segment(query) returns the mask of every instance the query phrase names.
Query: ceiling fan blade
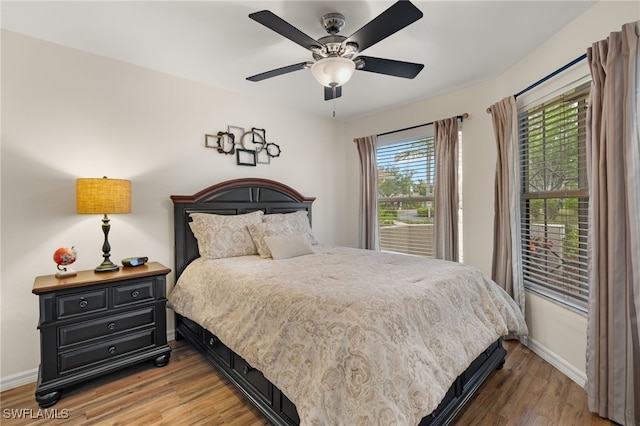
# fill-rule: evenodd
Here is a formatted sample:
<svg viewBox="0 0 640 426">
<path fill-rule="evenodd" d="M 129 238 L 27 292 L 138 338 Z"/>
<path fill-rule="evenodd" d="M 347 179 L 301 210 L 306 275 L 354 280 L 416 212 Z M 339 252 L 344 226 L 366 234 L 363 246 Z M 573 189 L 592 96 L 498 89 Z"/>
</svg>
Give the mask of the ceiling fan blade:
<svg viewBox="0 0 640 426">
<path fill-rule="evenodd" d="M 360 59 L 364 61 L 364 65 L 356 67 L 359 70 L 412 79 L 424 68 L 424 64 L 413 63 L 387 59 L 364 56 L 359 56 L 356 61 Z"/>
<path fill-rule="evenodd" d="M 418 8 L 409 1 L 398 1 L 349 37 L 345 42 L 353 42 L 357 43 L 360 52 L 400 30 L 421 18 L 423 14 Z"/>
<path fill-rule="evenodd" d="M 249 14 L 250 18 L 294 42 L 309 50 L 313 48 L 319 48 L 318 42 L 268 10 L 261 11 Z"/>
<path fill-rule="evenodd" d="M 324 86 L 324 97 L 325 101 L 326 101 L 338 98 L 342 96 L 342 86 L 336 86 L 335 88 L 329 87 Z"/>
<path fill-rule="evenodd" d="M 284 74 L 303 69 L 307 68 L 307 62 L 300 63 L 283 67 L 265 72 L 252 76 L 246 78 L 247 80 L 256 82 Z"/>
</svg>

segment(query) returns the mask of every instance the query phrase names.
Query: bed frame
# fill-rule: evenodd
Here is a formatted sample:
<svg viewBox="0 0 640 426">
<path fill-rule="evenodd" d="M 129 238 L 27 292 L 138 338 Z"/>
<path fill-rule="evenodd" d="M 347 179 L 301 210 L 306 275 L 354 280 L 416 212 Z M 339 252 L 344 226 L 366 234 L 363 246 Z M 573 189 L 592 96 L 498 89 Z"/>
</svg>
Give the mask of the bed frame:
<svg viewBox="0 0 640 426">
<path fill-rule="evenodd" d="M 261 178 L 248 178 L 228 181 L 207 188 L 191 196 L 170 196 L 174 204 L 175 268 L 177 278 L 191 261 L 199 257 L 197 243 L 189 227 L 189 214 L 197 212 L 234 215 L 260 210 L 267 214 L 307 211 L 311 222 L 312 204 L 315 198 L 305 197 L 293 189 L 281 183 Z M 294 404 L 275 386 L 265 379 L 261 372 L 253 368 L 243 359 L 226 346 L 213 334 L 188 318 L 175 314 L 176 340 L 185 339 L 200 352 L 263 413 L 272 424 L 279 426 L 294 426 L 299 424 L 299 418 Z M 502 339 L 498 339 L 491 345 L 454 381 L 443 400 L 435 411 L 421 420 L 420 426 L 449 424 L 493 370 L 502 368 L 506 351 L 502 346 Z"/>
</svg>

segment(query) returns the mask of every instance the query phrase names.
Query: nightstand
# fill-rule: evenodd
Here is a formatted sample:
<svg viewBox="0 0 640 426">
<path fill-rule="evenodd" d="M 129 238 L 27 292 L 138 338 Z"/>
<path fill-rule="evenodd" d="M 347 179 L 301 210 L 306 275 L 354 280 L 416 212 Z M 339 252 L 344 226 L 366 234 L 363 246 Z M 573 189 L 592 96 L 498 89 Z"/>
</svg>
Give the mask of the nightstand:
<svg viewBox="0 0 640 426">
<path fill-rule="evenodd" d="M 121 267 L 118 271 L 97 273 L 92 270 L 78 272 L 75 277 L 57 278 L 53 275 L 36 277 L 32 292 L 39 296 L 39 320 L 41 360 L 35 397 L 40 407 L 45 408 L 55 404 L 60 398 L 63 388 L 88 380 L 143 361 L 154 360 L 158 367 L 168 364 L 171 348 L 167 345 L 166 330 L 166 276 L 171 270 L 156 261 L 135 267 Z"/>
</svg>

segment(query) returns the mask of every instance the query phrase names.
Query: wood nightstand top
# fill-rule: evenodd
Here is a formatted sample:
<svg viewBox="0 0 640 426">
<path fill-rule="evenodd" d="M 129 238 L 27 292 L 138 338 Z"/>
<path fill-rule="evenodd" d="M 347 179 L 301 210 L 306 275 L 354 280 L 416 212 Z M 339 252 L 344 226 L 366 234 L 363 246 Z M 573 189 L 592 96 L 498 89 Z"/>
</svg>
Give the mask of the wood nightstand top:
<svg viewBox="0 0 640 426">
<path fill-rule="evenodd" d="M 65 289 L 112 282 L 141 277 L 163 274 L 168 274 L 172 270 L 157 262 L 150 262 L 143 265 L 134 267 L 120 267 L 119 270 L 111 272 L 102 272 L 98 273 L 93 270 L 78 271 L 76 276 L 63 278 L 58 278 L 54 275 L 40 276 L 36 278 L 33 286 L 32 293 L 38 294 Z"/>
</svg>

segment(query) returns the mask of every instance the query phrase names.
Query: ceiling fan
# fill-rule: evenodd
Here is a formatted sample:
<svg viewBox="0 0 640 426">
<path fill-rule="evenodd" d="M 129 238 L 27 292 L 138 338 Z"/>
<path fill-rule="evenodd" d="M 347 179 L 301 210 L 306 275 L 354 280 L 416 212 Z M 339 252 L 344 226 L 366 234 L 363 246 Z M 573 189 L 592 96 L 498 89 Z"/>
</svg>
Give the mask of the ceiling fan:
<svg viewBox="0 0 640 426">
<path fill-rule="evenodd" d="M 349 37 L 338 35 L 345 23 L 345 17 L 338 13 L 330 13 L 322 16 L 321 23 L 329 35 L 315 40 L 268 10 L 261 11 L 250 14 L 250 18 L 294 42 L 311 51 L 314 61 L 307 61 L 279 68 L 248 77 L 247 80 L 255 82 L 302 69 L 310 69 L 317 81 L 324 86 L 324 97 L 326 101 L 342 96 L 342 87 L 351 77 L 355 70 L 359 70 L 412 79 L 423 69 L 424 65 L 415 63 L 358 55 L 363 51 L 421 18 L 424 14 L 409 1 L 398 1 Z"/>
</svg>

